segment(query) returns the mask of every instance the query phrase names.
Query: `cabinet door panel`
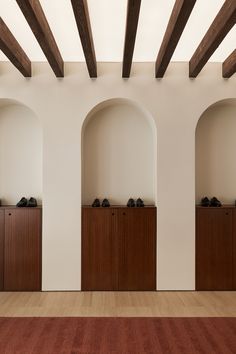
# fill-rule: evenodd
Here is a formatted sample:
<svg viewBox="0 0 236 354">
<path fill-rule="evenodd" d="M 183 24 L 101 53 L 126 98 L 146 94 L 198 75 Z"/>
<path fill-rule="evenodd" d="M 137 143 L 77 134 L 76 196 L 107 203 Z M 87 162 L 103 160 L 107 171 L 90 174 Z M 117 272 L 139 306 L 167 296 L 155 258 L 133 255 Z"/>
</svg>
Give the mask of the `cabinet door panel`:
<svg viewBox="0 0 236 354">
<path fill-rule="evenodd" d="M 233 290 L 236 290 L 236 211 L 234 208 L 233 213 Z"/>
<path fill-rule="evenodd" d="M 0 210 L 0 291 L 4 290 L 3 289 L 4 283 L 3 285 L 4 273 L 4 210 Z"/>
<path fill-rule="evenodd" d="M 86 208 L 82 208 L 82 290 L 116 290 L 117 286 L 117 258 L 115 252 L 117 246 L 115 243 L 114 231 L 116 222 L 116 212 L 111 208 Z"/>
<path fill-rule="evenodd" d="M 156 208 L 125 208 L 120 210 L 119 211 L 119 215 L 117 227 L 117 230 L 119 242 L 119 290 L 156 290 Z"/>
<path fill-rule="evenodd" d="M 28 290 L 36 291 L 41 289 L 41 209 L 36 209 L 23 208 L 21 209 L 5 209 L 5 248 L 4 271 L 4 290 L 10 291 L 15 290 L 23 291 Z"/>
<path fill-rule="evenodd" d="M 232 209 L 222 208 L 223 209 L 211 208 L 198 208 L 196 215 L 196 290 L 231 290 L 233 285 L 232 283 L 233 279 L 232 273 L 233 265 L 233 247 L 232 238 L 233 234 L 232 225 Z"/>
</svg>

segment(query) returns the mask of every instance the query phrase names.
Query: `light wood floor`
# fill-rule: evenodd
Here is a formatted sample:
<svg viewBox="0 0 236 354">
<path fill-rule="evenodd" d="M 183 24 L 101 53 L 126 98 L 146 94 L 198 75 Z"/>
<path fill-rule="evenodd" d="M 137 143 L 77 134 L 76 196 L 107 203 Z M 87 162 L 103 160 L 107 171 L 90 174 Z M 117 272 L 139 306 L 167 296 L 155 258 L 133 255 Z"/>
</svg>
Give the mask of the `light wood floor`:
<svg viewBox="0 0 236 354">
<path fill-rule="evenodd" d="M 101 316 L 171 316 L 175 316 L 186 317 L 191 316 L 195 317 L 204 316 L 236 316 L 236 292 L 35 292 L 2 292 L 0 295 L 0 316 Z"/>
</svg>

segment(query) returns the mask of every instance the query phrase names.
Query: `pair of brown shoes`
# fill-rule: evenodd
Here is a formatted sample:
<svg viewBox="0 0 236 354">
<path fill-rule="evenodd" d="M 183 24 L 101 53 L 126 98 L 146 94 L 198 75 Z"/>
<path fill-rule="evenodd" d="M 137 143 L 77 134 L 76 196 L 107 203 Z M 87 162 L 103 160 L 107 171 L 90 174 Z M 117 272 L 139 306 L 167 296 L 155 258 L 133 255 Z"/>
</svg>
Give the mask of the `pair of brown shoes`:
<svg viewBox="0 0 236 354">
<path fill-rule="evenodd" d="M 106 207 L 110 207 L 110 203 L 109 203 L 108 199 L 105 198 L 102 202 L 102 204 L 101 204 L 99 199 L 97 198 L 96 198 L 93 203 L 92 206 L 93 207 L 101 207 L 99 206 Z"/>
<path fill-rule="evenodd" d="M 143 200 L 140 198 L 137 199 L 136 204 L 133 198 L 130 198 L 127 203 L 127 207 L 136 207 L 134 206 L 139 207 L 143 207 L 145 206 Z"/>
<path fill-rule="evenodd" d="M 28 201 L 25 197 L 22 197 L 20 201 L 15 205 L 18 207 L 37 207 L 37 201 L 36 199 L 31 197 Z"/>
<path fill-rule="evenodd" d="M 214 196 L 211 200 L 209 199 L 207 198 L 209 197 L 206 197 L 202 198 L 201 202 L 201 206 L 208 207 L 221 207 L 222 205 L 222 203 L 215 197 Z"/>
</svg>

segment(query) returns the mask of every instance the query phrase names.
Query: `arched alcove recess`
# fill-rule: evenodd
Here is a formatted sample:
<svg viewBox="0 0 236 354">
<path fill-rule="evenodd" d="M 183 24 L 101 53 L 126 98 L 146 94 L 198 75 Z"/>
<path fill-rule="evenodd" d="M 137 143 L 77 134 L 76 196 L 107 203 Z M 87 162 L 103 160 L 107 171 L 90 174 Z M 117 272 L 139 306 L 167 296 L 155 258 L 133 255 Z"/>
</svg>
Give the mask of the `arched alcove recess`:
<svg viewBox="0 0 236 354">
<path fill-rule="evenodd" d="M 198 122 L 196 129 L 196 202 L 199 203 L 202 197 L 206 196 L 211 197 L 215 196 L 225 204 L 233 204 L 236 198 L 236 162 L 235 158 L 236 146 L 236 98 L 232 98 L 222 100 L 212 105 L 203 113 Z"/>
<path fill-rule="evenodd" d="M 140 197 L 148 204 L 155 204 L 156 200 L 156 127 L 153 119 L 147 111 L 141 107 L 135 102 L 125 99 L 116 98 L 101 103 L 94 108 L 87 116 L 83 125 L 82 134 L 82 204 L 87 205 L 91 204 L 94 198 L 109 198 L 112 204 L 126 204 L 129 197 L 137 198 Z"/>
<path fill-rule="evenodd" d="M 0 198 L 3 205 L 15 205 L 21 197 L 25 196 L 26 198 L 33 197 L 37 198 L 40 205 L 42 198 L 42 130 L 40 122 L 38 118 L 32 110 L 26 106 L 16 101 L 8 99 L 0 99 Z"/>
</svg>

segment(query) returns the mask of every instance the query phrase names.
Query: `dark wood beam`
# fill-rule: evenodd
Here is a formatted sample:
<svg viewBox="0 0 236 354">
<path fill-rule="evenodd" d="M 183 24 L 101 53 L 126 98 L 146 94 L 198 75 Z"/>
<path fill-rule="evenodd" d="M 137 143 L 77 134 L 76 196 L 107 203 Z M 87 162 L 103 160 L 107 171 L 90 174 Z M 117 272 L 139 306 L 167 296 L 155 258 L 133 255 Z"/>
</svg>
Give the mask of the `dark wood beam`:
<svg viewBox="0 0 236 354">
<path fill-rule="evenodd" d="M 87 0 L 71 0 L 73 10 L 82 45 L 84 54 L 86 61 L 89 74 L 91 78 L 97 78 L 97 66 L 94 46 L 92 33 L 87 2 Z"/>
<path fill-rule="evenodd" d="M 163 77 L 177 45 L 186 25 L 195 4 L 197 0 L 176 0 L 175 3 L 162 43 L 157 57 L 155 69 L 156 78 L 161 78 Z"/>
<path fill-rule="evenodd" d="M 231 54 L 224 62 L 222 68 L 222 74 L 224 78 L 230 78 L 236 71 L 236 48 Z"/>
<path fill-rule="evenodd" d="M 236 0 L 226 0 L 207 32 L 196 50 L 190 61 L 189 66 L 189 76 L 193 78 L 197 76 L 212 55 L 221 43 L 231 29 L 236 23 Z"/>
<path fill-rule="evenodd" d="M 127 79 L 130 75 L 131 68 L 134 49 L 137 30 L 139 15 L 141 3 L 141 0 L 128 0 L 127 9 L 126 28 L 125 41 L 123 59 L 123 66 L 122 77 Z"/>
<path fill-rule="evenodd" d="M 23 76 L 27 77 L 31 77 L 31 62 L 26 54 L 7 26 L 1 17 L 0 18 L 0 49 L 8 58 L 15 67 L 21 72 Z"/>
<path fill-rule="evenodd" d="M 50 65 L 54 72 L 57 77 L 64 77 L 64 63 L 55 40 L 46 18 L 42 8 L 40 4 L 39 0 L 16 0 L 31 29 L 34 34 L 46 57 Z"/>
</svg>

